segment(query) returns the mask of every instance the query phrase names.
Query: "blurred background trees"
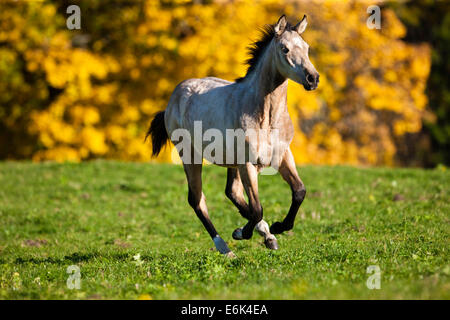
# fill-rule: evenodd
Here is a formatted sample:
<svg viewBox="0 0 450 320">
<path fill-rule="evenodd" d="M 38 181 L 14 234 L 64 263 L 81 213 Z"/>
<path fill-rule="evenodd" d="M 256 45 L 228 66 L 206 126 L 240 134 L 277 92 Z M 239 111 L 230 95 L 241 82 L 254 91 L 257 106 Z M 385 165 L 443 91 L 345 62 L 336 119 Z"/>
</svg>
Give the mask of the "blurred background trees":
<svg viewBox="0 0 450 320">
<path fill-rule="evenodd" d="M 426 93 L 429 100 L 428 106 L 433 117 L 424 119 L 420 139 L 421 143 L 410 143 L 410 148 L 416 148 L 405 153 L 404 158 L 411 154 L 415 155 L 416 161 L 426 166 L 432 166 L 438 163 L 450 164 L 450 85 L 449 80 L 450 76 L 450 1 L 421 0 L 403 2 L 391 2 L 386 5 L 393 8 L 408 30 L 403 40 L 410 43 L 429 43 L 432 49 L 432 62 L 430 74 L 427 83 Z"/>
<path fill-rule="evenodd" d="M 385 165 L 432 165 L 442 162 L 448 163 L 448 36 L 448 9 L 445 4 L 437 13 L 433 1 L 414 2 L 417 9 L 407 3 L 382 3 L 382 28 L 371 30 L 366 26 L 368 1 L 288 1 L 284 3 L 272 0 L 250 1 L 188 1 L 184 0 L 116 1 L 84 0 L 86 1 L 1 2 L 0 14 L 0 159 L 67 160 L 76 161 L 101 157 L 128 160 L 150 160 L 150 146 L 142 142 L 152 114 L 165 108 L 172 91 L 179 82 L 187 78 L 213 76 L 232 80 L 245 74 L 246 47 L 259 36 L 258 27 L 275 22 L 283 12 L 294 24 L 306 13 L 310 24 L 303 36 L 311 46 L 310 57 L 322 77 L 319 89 L 313 92 L 305 92 L 298 84 L 290 83 L 288 93 L 289 110 L 296 129 L 292 147 L 297 163 Z M 81 30 L 68 30 L 66 26 L 66 7 L 75 3 L 81 7 Z M 159 160 L 170 161 L 169 148 Z M 420 27 L 425 24 L 429 27 L 425 32 Z M 412 11 L 418 18 L 411 19 Z"/>
</svg>

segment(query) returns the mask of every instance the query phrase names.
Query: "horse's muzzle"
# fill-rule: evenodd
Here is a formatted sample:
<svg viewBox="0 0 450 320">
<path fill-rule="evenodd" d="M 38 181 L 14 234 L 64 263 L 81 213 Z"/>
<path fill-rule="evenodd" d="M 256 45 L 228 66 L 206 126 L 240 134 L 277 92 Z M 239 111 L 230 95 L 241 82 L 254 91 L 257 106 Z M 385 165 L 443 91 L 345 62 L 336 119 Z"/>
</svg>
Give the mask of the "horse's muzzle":
<svg viewBox="0 0 450 320">
<path fill-rule="evenodd" d="M 315 90 L 318 86 L 319 81 L 319 77 L 320 77 L 318 73 L 314 74 L 308 73 L 306 76 L 305 81 L 303 84 L 304 88 L 308 91 Z"/>
</svg>

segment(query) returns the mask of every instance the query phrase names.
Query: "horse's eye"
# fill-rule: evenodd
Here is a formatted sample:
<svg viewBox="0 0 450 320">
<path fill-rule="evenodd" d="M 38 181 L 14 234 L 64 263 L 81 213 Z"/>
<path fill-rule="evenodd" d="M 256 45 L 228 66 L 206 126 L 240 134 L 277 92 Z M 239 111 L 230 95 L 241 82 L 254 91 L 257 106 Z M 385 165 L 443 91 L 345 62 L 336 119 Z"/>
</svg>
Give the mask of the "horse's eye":
<svg viewBox="0 0 450 320">
<path fill-rule="evenodd" d="M 285 54 L 287 54 L 289 51 L 290 50 L 286 47 L 282 47 L 282 52 Z"/>
</svg>

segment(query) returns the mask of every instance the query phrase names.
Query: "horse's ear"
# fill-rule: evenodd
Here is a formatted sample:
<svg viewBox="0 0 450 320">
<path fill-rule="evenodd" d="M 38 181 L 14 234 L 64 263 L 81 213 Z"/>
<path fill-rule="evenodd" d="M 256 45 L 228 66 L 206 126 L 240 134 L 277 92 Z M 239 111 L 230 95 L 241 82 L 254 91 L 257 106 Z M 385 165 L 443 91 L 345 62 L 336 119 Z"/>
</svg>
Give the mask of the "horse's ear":
<svg viewBox="0 0 450 320">
<path fill-rule="evenodd" d="M 285 29 L 287 24 L 287 21 L 285 15 L 283 14 L 279 19 L 275 26 L 274 25 L 274 30 L 277 35 L 281 35 Z"/>
<path fill-rule="evenodd" d="M 307 18 L 305 14 L 303 18 L 294 28 L 294 30 L 295 30 L 300 34 L 301 34 L 305 31 L 307 24 Z"/>
</svg>

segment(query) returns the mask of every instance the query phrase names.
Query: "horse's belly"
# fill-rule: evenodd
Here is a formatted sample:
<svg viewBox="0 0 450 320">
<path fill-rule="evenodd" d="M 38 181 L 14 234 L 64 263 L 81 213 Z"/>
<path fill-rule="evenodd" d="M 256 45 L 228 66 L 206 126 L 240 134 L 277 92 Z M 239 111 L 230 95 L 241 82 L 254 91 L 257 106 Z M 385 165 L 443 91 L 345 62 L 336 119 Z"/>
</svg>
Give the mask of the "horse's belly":
<svg viewBox="0 0 450 320">
<path fill-rule="evenodd" d="M 271 143 L 260 143 L 257 148 L 250 148 L 251 152 L 252 163 L 261 167 L 266 167 L 270 166 L 276 168 L 278 168 L 280 164 L 284 154 L 288 146 L 285 142 L 281 141 L 275 141 Z"/>
<path fill-rule="evenodd" d="M 270 143 L 262 143 L 254 144 L 247 140 L 239 141 L 239 137 L 232 142 L 226 135 L 222 137 L 216 137 L 213 141 L 208 135 L 204 141 L 203 139 L 202 148 L 202 157 L 211 163 L 224 166 L 233 167 L 250 162 L 260 167 L 266 167 L 270 166 L 277 168 L 280 164 L 283 156 L 288 146 L 288 144 L 282 141 L 277 141 Z"/>
</svg>

